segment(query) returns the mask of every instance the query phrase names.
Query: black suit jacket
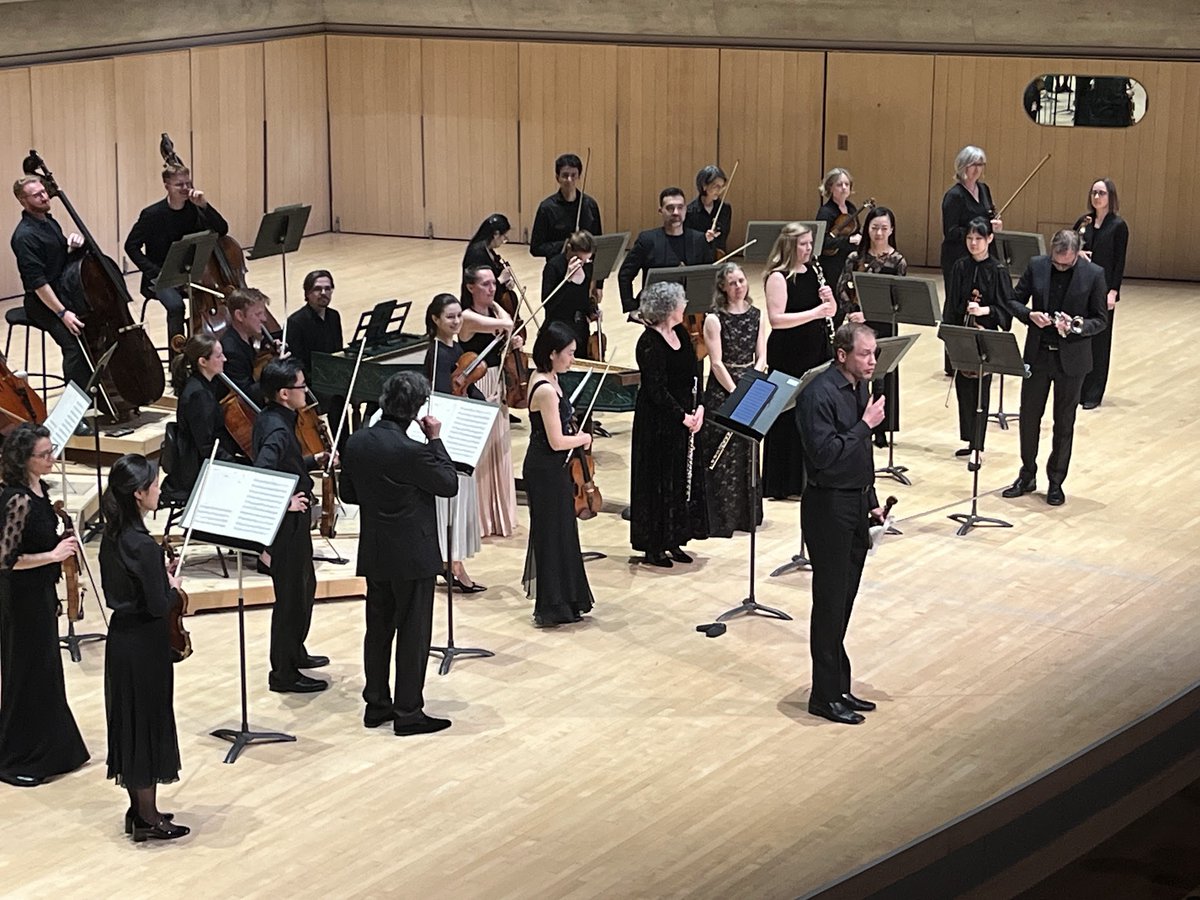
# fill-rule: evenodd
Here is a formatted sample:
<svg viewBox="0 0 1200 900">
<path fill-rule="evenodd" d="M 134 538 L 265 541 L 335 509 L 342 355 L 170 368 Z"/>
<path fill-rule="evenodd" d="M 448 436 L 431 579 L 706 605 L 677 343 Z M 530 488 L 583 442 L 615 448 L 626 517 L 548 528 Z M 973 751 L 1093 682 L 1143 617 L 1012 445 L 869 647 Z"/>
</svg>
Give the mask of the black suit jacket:
<svg viewBox="0 0 1200 900">
<path fill-rule="evenodd" d="M 1060 358 L 1064 373 L 1071 376 L 1085 376 L 1092 368 L 1091 337 L 1107 328 L 1107 290 L 1103 269 L 1079 256 L 1063 302 L 1062 312 L 1083 318 L 1082 332 L 1058 338 Z M 1032 259 L 1017 285 L 1015 294 L 1009 302 L 1012 315 L 1028 326 L 1023 361 L 1031 365 L 1036 361 L 1042 341 L 1042 329 L 1030 324 L 1030 311 L 1053 312 L 1048 307 L 1052 266 L 1050 257 L 1043 255 Z"/>
<path fill-rule="evenodd" d="M 438 542 L 435 497 L 453 497 L 459 489 L 455 467 L 440 439 L 424 444 L 409 438 L 399 423 L 384 418 L 375 425 L 355 432 L 347 441 L 342 455 L 341 498 L 360 506 L 361 522 L 356 574 L 372 580 L 411 580 L 431 577 L 443 569 Z"/>
<path fill-rule="evenodd" d="M 646 273 L 651 268 L 669 267 L 710 263 L 714 260 L 713 250 L 705 238 L 704 233 L 684 228 L 685 258 L 681 261 L 671 248 L 665 231 L 661 227 L 644 231 L 639 234 L 633 246 L 628 252 L 619 270 L 618 281 L 623 312 L 630 312 L 637 308 L 633 286 L 633 279 L 640 271 L 644 285 Z"/>
</svg>

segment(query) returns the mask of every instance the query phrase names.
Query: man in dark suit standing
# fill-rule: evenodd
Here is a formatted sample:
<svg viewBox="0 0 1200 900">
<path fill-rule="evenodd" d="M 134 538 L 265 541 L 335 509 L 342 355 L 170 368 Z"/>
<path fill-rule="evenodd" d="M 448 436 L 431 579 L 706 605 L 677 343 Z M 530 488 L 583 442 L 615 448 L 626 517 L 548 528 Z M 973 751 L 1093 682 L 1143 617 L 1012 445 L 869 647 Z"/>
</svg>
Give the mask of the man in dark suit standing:
<svg viewBox="0 0 1200 900">
<path fill-rule="evenodd" d="M 360 505 L 362 523 L 356 572 L 367 580 L 366 631 L 364 642 L 365 702 L 364 726 L 374 728 L 391 721 L 396 735 L 426 734 L 449 728 L 451 721 L 425 715 L 423 689 L 430 646 L 435 578 L 443 565 L 438 545 L 435 497 L 453 497 L 459 488 L 455 467 L 440 439 L 441 422 L 431 416 L 416 417 L 431 392 L 426 378 L 417 372 L 399 372 L 385 381 L 380 399 L 382 418 L 375 426 L 357 431 L 347 440 L 343 456 L 341 488 L 343 500 Z M 409 437 L 406 432 L 414 419 L 429 441 L 425 444 Z M 389 677 L 393 641 L 395 645 L 395 694 L 390 690 Z"/>
<path fill-rule="evenodd" d="M 632 280 L 640 273 L 643 287 L 648 269 L 710 263 L 715 259 L 711 242 L 717 235 L 716 231 L 702 232 L 684 228 L 687 201 L 683 191 L 677 187 L 666 187 L 660 192 L 659 211 L 663 222 L 662 227 L 641 232 L 626 256 L 618 272 L 618 282 L 623 312 L 631 313 L 638 309 Z"/>
<path fill-rule="evenodd" d="M 1052 450 L 1047 463 L 1047 503 L 1056 507 L 1066 502 L 1062 486 L 1068 471 L 1072 448 L 1074 425 L 1083 379 L 1092 368 L 1092 337 L 1107 328 L 1106 284 L 1103 269 L 1080 256 L 1081 241 L 1078 232 L 1062 229 L 1052 238 L 1050 255 L 1032 258 L 1010 301 L 1011 314 L 1029 326 L 1023 356 L 1031 375 L 1022 382 L 1020 408 L 1020 446 L 1022 465 L 1016 481 L 1002 493 L 1008 499 L 1035 491 L 1040 427 L 1051 386 L 1054 385 Z"/>
</svg>

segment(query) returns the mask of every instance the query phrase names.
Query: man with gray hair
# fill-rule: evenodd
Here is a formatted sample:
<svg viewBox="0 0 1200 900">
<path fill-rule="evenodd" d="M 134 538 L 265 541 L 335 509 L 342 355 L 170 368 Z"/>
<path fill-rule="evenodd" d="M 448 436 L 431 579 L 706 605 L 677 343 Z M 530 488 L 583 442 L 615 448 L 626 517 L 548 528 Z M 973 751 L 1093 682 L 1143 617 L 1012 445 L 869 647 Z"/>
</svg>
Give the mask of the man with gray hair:
<svg viewBox="0 0 1200 900">
<path fill-rule="evenodd" d="M 1032 258 L 1009 303 L 1012 315 L 1028 326 L 1023 358 L 1030 374 L 1022 383 L 1020 405 L 1020 448 L 1022 464 L 1018 477 L 1002 496 L 1013 499 L 1035 490 L 1040 426 L 1052 384 L 1054 388 L 1052 449 L 1047 464 L 1047 503 L 1056 507 L 1066 502 L 1062 486 L 1067 474 L 1072 450 L 1074 424 L 1084 377 L 1092 368 L 1091 338 L 1108 325 L 1104 269 L 1080 256 L 1081 240 L 1078 232 L 1064 229 L 1053 235 L 1050 254 Z"/>
<path fill-rule="evenodd" d="M 366 579 L 366 632 L 364 640 L 365 702 L 364 726 L 372 728 L 391 722 L 395 733 L 404 736 L 436 732 L 449 727 L 450 721 L 425 715 L 423 689 L 430 645 L 435 578 L 443 567 L 437 536 L 435 497 L 455 496 L 459 484 L 454 466 L 440 438 L 441 423 L 431 415 L 417 417 L 431 390 L 423 374 L 404 371 L 392 375 L 384 384 L 379 401 L 383 417 L 374 426 L 357 431 L 347 440 L 342 458 L 341 497 L 361 507 L 361 530 L 356 573 Z M 406 433 L 414 420 L 428 442 L 415 440 Z M 391 691 L 389 675 L 393 643 L 395 647 L 395 694 Z"/>
</svg>

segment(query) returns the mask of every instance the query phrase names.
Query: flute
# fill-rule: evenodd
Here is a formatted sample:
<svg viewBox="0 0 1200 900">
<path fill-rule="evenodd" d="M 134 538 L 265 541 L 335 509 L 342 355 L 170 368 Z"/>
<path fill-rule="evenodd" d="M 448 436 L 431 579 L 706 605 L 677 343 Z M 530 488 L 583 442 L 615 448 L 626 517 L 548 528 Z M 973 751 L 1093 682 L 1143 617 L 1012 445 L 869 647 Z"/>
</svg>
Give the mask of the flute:
<svg viewBox="0 0 1200 900">
<path fill-rule="evenodd" d="M 689 430 L 688 446 L 686 464 L 686 481 L 685 498 L 686 502 L 690 503 L 692 495 L 693 469 L 694 463 L 695 437 L 695 432 Z M 693 377 L 693 414 L 698 406 L 698 377 Z"/>
<path fill-rule="evenodd" d="M 819 288 L 827 287 L 827 283 L 821 267 L 815 258 L 808 263 L 813 267 L 818 281 Z M 835 340 L 835 335 L 836 331 L 832 317 L 826 316 L 825 318 L 830 345 L 832 346 Z"/>
</svg>

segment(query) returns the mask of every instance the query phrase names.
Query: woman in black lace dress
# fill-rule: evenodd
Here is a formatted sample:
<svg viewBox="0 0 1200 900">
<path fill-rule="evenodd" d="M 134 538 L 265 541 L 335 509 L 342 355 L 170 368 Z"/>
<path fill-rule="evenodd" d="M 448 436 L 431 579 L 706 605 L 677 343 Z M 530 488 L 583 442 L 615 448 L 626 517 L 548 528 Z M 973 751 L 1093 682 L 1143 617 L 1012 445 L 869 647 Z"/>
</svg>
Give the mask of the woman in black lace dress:
<svg viewBox="0 0 1200 900">
<path fill-rule="evenodd" d="M 575 331 L 564 322 L 551 322 L 539 331 L 532 354 L 536 370 L 529 383 L 530 438 L 522 470 L 530 515 L 529 538 L 523 581 L 528 596 L 535 600 L 534 623 L 539 627 L 550 627 L 578 620 L 592 608 L 593 600 L 583 564 L 574 509 L 573 486 L 567 463 L 570 456 L 590 449 L 592 435 L 576 432 L 572 425 L 573 410 L 560 385 L 558 376 L 569 369 L 575 359 Z"/>
<path fill-rule="evenodd" d="M 57 535 L 58 522 L 43 478 L 53 469 L 54 459 L 49 432 L 44 426 L 25 423 L 14 428 L 0 451 L 0 516 L 4 517 L 0 540 L 0 781 L 17 786 L 37 786 L 49 778 L 76 770 L 90 758 L 67 702 L 58 638 L 56 585 L 61 573 L 60 564 L 78 551 L 77 539 Z"/>
<path fill-rule="evenodd" d="M 715 282 L 713 311 L 707 314 L 704 325 L 704 336 L 709 355 L 710 373 L 704 397 L 705 410 L 716 411 L 730 395 L 742 374 L 752 367 L 765 368 L 766 334 L 760 310 L 752 305 L 745 273 L 737 263 L 725 263 L 718 270 Z M 748 531 L 762 522 L 761 487 L 752 490 L 752 451 L 747 441 L 737 436 L 730 439 L 718 461 L 711 468 L 712 457 L 725 436 L 722 430 L 710 425 L 705 434 L 706 459 L 704 468 L 710 537 L 731 537 L 734 531 Z"/>
</svg>

